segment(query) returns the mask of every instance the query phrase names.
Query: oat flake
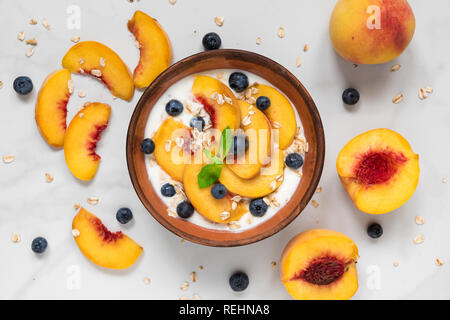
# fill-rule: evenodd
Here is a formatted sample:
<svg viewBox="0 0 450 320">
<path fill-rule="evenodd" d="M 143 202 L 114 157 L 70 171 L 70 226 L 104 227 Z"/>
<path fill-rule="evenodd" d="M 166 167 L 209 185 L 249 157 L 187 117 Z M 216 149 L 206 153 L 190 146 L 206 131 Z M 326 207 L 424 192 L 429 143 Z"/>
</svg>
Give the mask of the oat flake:
<svg viewBox="0 0 450 320">
<path fill-rule="evenodd" d="M 54 179 L 52 175 L 48 173 L 45 173 L 46 182 L 49 183 L 51 183 Z"/>
<path fill-rule="evenodd" d="M 415 223 L 419 225 L 423 225 L 424 223 L 424 219 L 420 216 L 416 216 L 415 219 Z"/>
<path fill-rule="evenodd" d="M 399 93 L 401 94 L 399 94 L 395 96 L 394 97 L 392 100 L 393 103 L 396 104 L 400 103 L 403 99 L 403 94 Z"/>
<path fill-rule="evenodd" d="M 416 236 L 413 241 L 416 244 L 420 244 L 424 242 L 424 236 L 421 234 L 420 234 Z"/>
<path fill-rule="evenodd" d="M 283 27 L 279 27 L 278 31 L 278 35 L 280 38 L 284 38 L 285 36 L 285 29 Z"/>
<path fill-rule="evenodd" d="M 216 25 L 221 27 L 222 25 L 223 27 L 224 21 L 224 17 L 220 16 L 216 16 L 214 19 L 214 21 L 216 24 Z"/>
<path fill-rule="evenodd" d="M 72 234 L 74 238 L 75 236 L 75 238 L 79 236 L 80 236 L 80 231 L 77 229 L 72 229 Z"/>
<path fill-rule="evenodd" d="M 442 259 L 438 258 L 436 258 L 436 264 L 439 266 L 443 266 L 444 263 Z"/>
<path fill-rule="evenodd" d="M 16 243 L 20 242 L 21 238 L 19 234 L 15 233 L 13 233 L 11 239 L 13 243 Z"/>
<path fill-rule="evenodd" d="M 72 38 L 71 37 L 71 41 L 75 43 L 78 43 L 79 42 L 81 37 L 80 36 L 76 36 Z"/>
<path fill-rule="evenodd" d="M 3 162 L 6 164 L 12 163 L 15 160 L 15 156 L 11 155 L 7 155 L 3 156 Z"/>
<path fill-rule="evenodd" d="M 99 198 L 97 197 L 89 197 L 87 201 L 89 204 L 94 205 L 98 204 L 99 200 Z"/>
<path fill-rule="evenodd" d="M 25 39 L 25 32 L 21 31 L 23 32 L 19 32 L 17 36 L 17 39 L 20 41 L 24 41 Z"/>
</svg>

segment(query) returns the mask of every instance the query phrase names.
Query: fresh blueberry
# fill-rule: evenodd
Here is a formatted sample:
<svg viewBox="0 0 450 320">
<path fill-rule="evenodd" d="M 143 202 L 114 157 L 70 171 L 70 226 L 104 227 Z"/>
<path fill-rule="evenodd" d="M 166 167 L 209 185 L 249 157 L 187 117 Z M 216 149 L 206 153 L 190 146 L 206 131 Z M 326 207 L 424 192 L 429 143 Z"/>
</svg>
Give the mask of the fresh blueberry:
<svg viewBox="0 0 450 320">
<path fill-rule="evenodd" d="M 173 185 L 169 183 L 165 183 L 161 188 L 161 192 L 163 196 L 168 197 L 173 197 L 176 193 L 175 189 Z"/>
<path fill-rule="evenodd" d="M 270 99 L 268 97 L 264 96 L 259 96 L 256 101 L 256 105 L 259 110 L 264 111 L 268 109 L 270 107 L 271 103 Z"/>
<path fill-rule="evenodd" d="M 206 51 L 207 50 L 212 50 L 219 49 L 221 45 L 221 41 L 222 42 L 220 37 L 217 33 L 211 32 L 209 33 L 207 33 L 203 38 L 202 43 Z"/>
<path fill-rule="evenodd" d="M 204 131 L 203 130 L 205 126 L 205 121 L 202 117 L 198 116 L 193 118 L 190 121 L 190 127 L 195 128 L 196 128 L 200 131 Z"/>
<path fill-rule="evenodd" d="M 382 236 L 383 232 L 382 226 L 381 225 L 377 223 L 373 223 L 368 227 L 367 232 L 370 237 L 374 239 L 376 239 Z"/>
<path fill-rule="evenodd" d="M 176 209 L 178 216 L 184 219 L 188 219 L 189 218 L 193 215 L 194 211 L 194 209 L 191 203 L 187 201 L 182 201 L 184 202 L 179 203 Z"/>
<path fill-rule="evenodd" d="M 264 216 L 267 211 L 268 207 L 268 206 L 264 201 L 262 198 L 251 200 L 249 208 L 252 215 L 257 217 L 261 217 Z"/>
<path fill-rule="evenodd" d="M 183 110 L 183 104 L 179 101 L 175 99 L 172 99 L 167 103 L 165 108 L 167 113 L 172 116 L 176 116 L 180 114 Z"/>
<path fill-rule="evenodd" d="M 145 138 L 141 143 L 140 148 L 143 153 L 147 154 L 151 154 L 154 152 L 155 148 L 155 144 L 153 140 L 149 138 Z"/>
<path fill-rule="evenodd" d="M 300 168 L 303 164 L 304 163 L 303 159 L 301 155 L 297 153 L 292 153 L 288 154 L 285 160 L 286 165 L 291 168 L 296 169 Z"/>
<path fill-rule="evenodd" d="M 13 85 L 14 89 L 17 93 L 21 95 L 25 95 L 29 94 L 32 90 L 33 88 L 33 84 L 30 78 L 26 76 L 20 76 L 15 79 Z"/>
<path fill-rule="evenodd" d="M 229 80 L 229 86 L 235 91 L 239 93 L 243 92 L 244 91 L 248 88 L 249 84 L 249 82 L 248 78 L 244 73 L 240 72 L 234 72 L 230 75 Z"/>
<path fill-rule="evenodd" d="M 116 214 L 116 219 L 122 224 L 126 224 L 130 221 L 132 220 L 133 216 L 132 212 L 129 208 L 125 208 L 125 207 L 119 209 Z"/>
<path fill-rule="evenodd" d="M 228 191 L 227 192 L 227 188 L 222 184 L 218 183 L 212 186 L 211 192 L 212 196 L 217 199 L 223 199 L 226 195 Z"/>
<path fill-rule="evenodd" d="M 249 143 L 248 139 L 245 135 L 241 134 L 237 134 L 239 135 L 234 136 L 232 144 L 232 148 L 234 155 L 239 155 L 246 151 L 249 147 Z"/>
<path fill-rule="evenodd" d="M 232 274 L 229 280 L 229 283 L 233 291 L 234 291 L 238 292 L 243 291 L 248 287 L 249 283 L 249 277 L 243 272 L 238 271 L 233 274 Z"/>
<path fill-rule="evenodd" d="M 46 249 L 48 245 L 47 241 L 45 238 L 41 237 L 36 237 L 32 242 L 31 247 L 32 251 L 38 254 L 43 254 Z"/>
<path fill-rule="evenodd" d="M 350 105 L 354 105 L 358 102 L 360 98 L 360 94 L 359 93 L 356 89 L 352 88 L 347 88 L 343 93 L 342 98 L 345 104 Z"/>
</svg>

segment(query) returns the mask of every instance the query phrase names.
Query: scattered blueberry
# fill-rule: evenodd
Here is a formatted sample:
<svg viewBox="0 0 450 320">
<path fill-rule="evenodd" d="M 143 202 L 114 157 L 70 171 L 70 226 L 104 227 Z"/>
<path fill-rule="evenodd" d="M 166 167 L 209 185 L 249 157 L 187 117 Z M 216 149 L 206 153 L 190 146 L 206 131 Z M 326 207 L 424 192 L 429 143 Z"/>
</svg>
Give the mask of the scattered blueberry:
<svg viewBox="0 0 450 320">
<path fill-rule="evenodd" d="M 304 161 L 301 155 L 297 153 L 291 153 L 289 154 L 288 154 L 285 160 L 286 165 L 291 168 L 296 169 L 300 168 L 303 165 Z"/>
<path fill-rule="evenodd" d="M 29 94 L 32 90 L 33 88 L 33 84 L 30 78 L 26 76 L 20 76 L 15 79 L 13 85 L 14 89 L 18 94 L 23 95 Z"/>
<path fill-rule="evenodd" d="M 167 103 L 165 108 L 167 113 L 172 116 L 176 116 L 180 114 L 183 110 L 184 109 L 183 104 L 179 101 L 175 99 L 172 99 Z"/>
<path fill-rule="evenodd" d="M 232 274 L 229 280 L 229 283 L 233 291 L 234 291 L 238 292 L 243 291 L 248 287 L 249 283 L 249 277 L 243 272 L 234 272 L 236 273 Z"/>
<path fill-rule="evenodd" d="M 155 144 L 153 140 L 149 138 L 145 138 L 141 143 L 140 147 L 142 152 L 146 154 L 151 154 L 154 152 L 155 148 Z"/>
<path fill-rule="evenodd" d="M 31 247 L 32 251 L 38 254 L 43 254 L 46 249 L 48 245 L 47 241 L 45 238 L 41 237 L 36 237 L 32 242 Z"/>
<path fill-rule="evenodd" d="M 205 126 L 205 121 L 202 117 L 198 116 L 193 118 L 190 121 L 190 127 L 195 128 L 196 128 L 200 131 L 204 131 L 203 130 Z"/>
<path fill-rule="evenodd" d="M 249 82 L 248 78 L 244 73 L 240 72 L 234 72 L 230 75 L 229 80 L 229 86 L 235 91 L 239 93 L 243 92 L 244 91 L 248 88 L 249 84 Z"/>
<path fill-rule="evenodd" d="M 179 203 L 176 209 L 178 216 L 184 219 L 188 219 L 189 218 L 193 215 L 194 211 L 194 209 L 191 203 L 187 201 L 182 201 L 184 202 Z"/>
<path fill-rule="evenodd" d="M 360 98 L 360 94 L 359 93 L 356 89 L 352 88 L 347 88 L 343 93 L 342 98 L 345 104 L 350 105 L 354 105 L 358 102 Z"/>
<path fill-rule="evenodd" d="M 370 237 L 376 239 L 382 236 L 383 232 L 383 230 L 380 224 L 376 223 L 373 223 L 368 227 L 367 232 Z"/>
<path fill-rule="evenodd" d="M 132 212 L 129 208 L 125 208 L 125 207 L 119 209 L 116 214 L 116 219 L 122 224 L 126 224 L 130 221 L 132 220 L 133 216 Z"/>
<path fill-rule="evenodd" d="M 252 215 L 257 217 L 261 217 L 264 216 L 267 211 L 268 207 L 268 206 L 264 201 L 262 198 L 251 200 L 249 208 Z"/>
<path fill-rule="evenodd" d="M 206 51 L 207 50 L 212 50 L 219 49 L 221 45 L 221 41 L 222 42 L 220 37 L 217 33 L 211 32 L 209 33 L 207 33 L 203 38 L 202 43 Z"/>
<path fill-rule="evenodd" d="M 169 183 L 165 183 L 161 188 L 161 192 L 163 196 L 168 197 L 173 197 L 176 193 L 175 189 L 173 185 Z"/>
<path fill-rule="evenodd" d="M 234 136 L 232 144 L 232 149 L 235 155 L 239 155 L 244 151 L 248 150 L 249 146 L 249 142 L 247 137 L 243 134 L 239 134 L 235 136 Z"/>
<path fill-rule="evenodd" d="M 228 191 L 227 192 L 227 188 L 222 184 L 218 183 L 212 186 L 211 192 L 212 196 L 217 199 L 223 199 L 226 195 Z"/>
<path fill-rule="evenodd" d="M 268 109 L 270 107 L 271 103 L 270 99 L 268 97 L 264 96 L 259 96 L 256 101 L 256 105 L 259 110 L 264 111 Z"/>
</svg>

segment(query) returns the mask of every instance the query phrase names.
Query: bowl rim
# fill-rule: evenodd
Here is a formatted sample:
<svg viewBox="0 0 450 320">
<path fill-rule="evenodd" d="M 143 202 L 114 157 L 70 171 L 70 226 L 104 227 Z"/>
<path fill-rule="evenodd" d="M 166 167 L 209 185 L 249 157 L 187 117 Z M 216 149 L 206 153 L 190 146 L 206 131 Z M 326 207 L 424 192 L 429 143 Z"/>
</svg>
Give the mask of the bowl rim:
<svg viewBox="0 0 450 320">
<path fill-rule="evenodd" d="M 195 243 L 215 247 L 227 247 L 242 246 L 254 243 L 267 238 L 279 232 L 292 222 L 302 212 L 313 196 L 316 190 L 323 171 L 325 155 L 325 136 L 322 121 L 318 110 L 312 98 L 307 90 L 294 74 L 277 62 L 269 58 L 254 52 L 238 49 L 216 49 L 218 50 L 205 51 L 188 56 L 174 63 L 161 73 L 145 90 L 138 101 L 136 105 L 130 120 L 127 132 L 126 147 L 126 158 L 129 175 L 134 189 L 139 199 L 146 209 L 153 217 L 157 221 L 168 230 L 180 237 Z M 283 78 L 294 86 L 299 87 L 298 91 L 302 97 L 313 121 L 313 126 L 317 141 L 316 165 L 314 171 L 311 181 L 299 203 L 290 214 L 272 228 L 262 233 L 246 238 L 227 241 L 221 241 L 206 239 L 184 231 L 178 228 L 163 218 L 152 206 L 150 202 L 145 195 L 139 183 L 133 160 L 133 140 L 140 114 L 145 106 L 146 102 L 157 86 L 159 82 L 167 76 L 167 74 L 178 68 L 187 62 L 194 63 L 204 59 L 227 54 L 234 54 L 246 59 L 256 59 L 265 63 L 265 66 L 272 70 L 283 74 Z M 275 66 L 278 70 L 273 70 Z"/>
</svg>

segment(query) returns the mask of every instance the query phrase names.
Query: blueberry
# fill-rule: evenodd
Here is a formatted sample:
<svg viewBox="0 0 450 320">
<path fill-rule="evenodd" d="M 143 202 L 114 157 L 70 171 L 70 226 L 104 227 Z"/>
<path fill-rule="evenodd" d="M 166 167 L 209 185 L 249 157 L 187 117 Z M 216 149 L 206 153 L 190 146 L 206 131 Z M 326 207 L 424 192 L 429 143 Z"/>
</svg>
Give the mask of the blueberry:
<svg viewBox="0 0 450 320">
<path fill-rule="evenodd" d="M 248 287 L 249 283 L 249 277 L 243 272 L 238 272 L 233 273 L 229 279 L 229 283 L 233 291 L 234 291 L 238 292 L 243 291 Z"/>
<path fill-rule="evenodd" d="M 264 216 L 267 211 L 268 207 L 268 206 L 264 201 L 262 198 L 251 200 L 249 208 L 252 215 L 257 217 L 261 217 Z"/>
<path fill-rule="evenodd" d="M 218 183 L 212 186 L 211 192 L 212 196 L 217 199 L 223 199 L 226 195 L 228 191 L 227 192 L 227 188 L 222 184 Z"/>
<path fill-rule="evenodd" d="M 239 134 L 233 137 L 232 148 L 234 154 L 237 155 L 241 155 L 244 151 L 248 150 L 249 146 L 249 142 L 247 137 L 243 134 Z"/>
<path fill-rule="evenodd" d="M 303 164 L 304 163 L 303 159 L 301 155 L 297 153 L 292 153 L 288 154 L 285 160 L 286 165 L 291 168 L 296 169 L 300 168 Z"/>
<path fill-rule="evenodd" d="M 207 33 L 203 38 L 202 43 L 206 51 L 207 50 L 212 50 L 219 49 L 221 45 L 221 41 L 222 42 L 220 37 L 217 33 L 211 32 L 209 33 Z"/>
<path fill-rule="evenodd" d="M 264 96 L 259 96 L 256 101 L 256 105 L 259 110 L 264 111 L 268 109 L 270 107 L 271 103 L 270 99 L 268 97 Z"/>
<path fill-rule="evenodd" d="M 198 116 L 193 118 L 190 121 L 190 127 L 195 128 L 196 128 L 200 131 L 204 131 L 203 130 L 205 126 L 205 121 L 202 117 Z"/>
<path fill-rule="evenodd" d="M 235 91 L 239 93 L 243 92 L 244 91 L 248 88 L 249 84 L 249 82 L 248 78 L 244 73 L 240 72 L 234 72 L 230 75 L 229 80 L 229 86 Z"/>
<path fill-rule="evenodd" d="M 183 104 L 179 101 L 175 99 L 172 99 L 167 103 L 165 108 L 167 113 L 172 116 L 176 116 L 180 114 L 183 110 Z"/>
<path fill-rule="evenodd" d="M 155 148 L 155 144 L 153 140 L 149 138 L 145 138 L 141 143 L 140 148 L 143 153 L 147 154 L 151 154 L 154 152 Z"/>
<path fill-rule="evenodd" d="M 48 245 L 48 243 L 46 239 L 42 237 L 36 237 L 32 242 L 31 247 L 32 251 L 38 254 L 43 254 L 46 249 Z"/>
<path fill-rule="evenodd" d="M 23 95 L 29 94 L 32 90 L 33 88 L 33 84 L 30 78 L 26 76 L 20 76 L 15 79 L 13 85 L 14 89 L 18 94 Z"/>
<path fill-rule="evenodd" d="M 132 212 L 129 208 L 125 208 L 125 207 L 119 209 L 116 214 L 116 218 L 120 224 L 127 224 L 128 222 L 132 220 L 133 216 Z"/>
<path fill-rule="evenodd" d="M 354 105 L 358 102 L 360 98 L 360 94 L 359 93 L 356 89 L 352 88 L 347 88 L 343 93 L 342 98 L 345 104 L 350 105 Z"/>
<path fill-rule="evenodd" d="M 173 185 L 169 183 L 165 183 L 161 188 L 161 192 L 163 196 L 168 197 L 173 197 L 176 193 L 175 189 Z"/>
<path fill-rule="evenodd" d="M 178 216 L 184 219 L 188 219 L 189 218 L 193 215 L 194 211 L 194 209 L 191 203 L 187 201 L 182 201 L 184 202 L 179 203 L 176 209 Z"/>
<path fill-rule="evenodd" d="M 373 223 L 367 228 L 367 232 L 370 237 L 374 239 L 376 239 L 382 236 L 383 232 L 383 230 L 380 224 L 376 223 Z"/>
</svg>

